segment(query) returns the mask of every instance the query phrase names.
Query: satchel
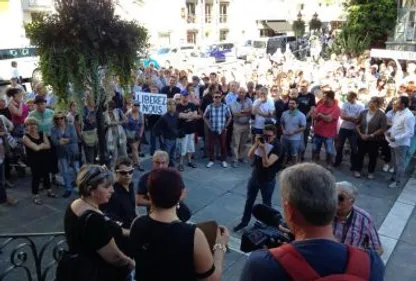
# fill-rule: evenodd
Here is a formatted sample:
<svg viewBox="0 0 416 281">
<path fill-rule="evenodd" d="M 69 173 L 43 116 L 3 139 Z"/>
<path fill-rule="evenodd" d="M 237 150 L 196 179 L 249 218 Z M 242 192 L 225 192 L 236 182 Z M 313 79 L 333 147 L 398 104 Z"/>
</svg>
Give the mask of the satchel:
<svg viewBox="0 0 416 281">
<path fill-rule="evenodd" d="M 65 250 L 58 262 L 56 273 L 56 281 L 98 281 L 98 269 L 94 261 L 89 258 L 85 253 L 72 253 Z M 78 230 L 82 229 L 77 235 L 80 242 L 86 235 L 86 228 L 89 218 L 96 212 L 92 211 L 86 211 L 79 219 L 81 223 L 78 226 Z"/>
<path fill-rule="evenodd" d="M 86 131 L 82 131 L 82 136 L 84 141 L 87 146 L 95 146 L 97 143 L 98 142 L 97 129 L 93 129 L 93 130 Z"/>
</svg>

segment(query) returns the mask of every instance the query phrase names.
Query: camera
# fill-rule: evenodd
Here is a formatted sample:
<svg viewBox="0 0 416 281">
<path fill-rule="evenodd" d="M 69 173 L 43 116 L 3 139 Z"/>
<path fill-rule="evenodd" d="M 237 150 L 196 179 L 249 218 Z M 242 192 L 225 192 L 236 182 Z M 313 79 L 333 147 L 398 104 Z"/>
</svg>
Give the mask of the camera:
<svg viewBox="0 0 416 281">
<path fill-rule="evenodd" d="M 253 207 L 253 216 L 258 220 L 251 229 L 248 230 L 243 234 L 241 239 L 240 250 L 247 253 L 259 249 L 269 248 L 267 249 L 278 247 L 285 243 L 291 243 L 294 239 L 293 234 L 281 231 L 278 226 L 285 226 L 283 218 L 280 212 L 264 204 L 258 204 Z"/>
<path fill-rule="evenodd" d="M 259 136 L 261 137 L 258 137 L 259 142 L 263 144 L 265 143 L 265 140 L 263 136 Z"/>
</svg>

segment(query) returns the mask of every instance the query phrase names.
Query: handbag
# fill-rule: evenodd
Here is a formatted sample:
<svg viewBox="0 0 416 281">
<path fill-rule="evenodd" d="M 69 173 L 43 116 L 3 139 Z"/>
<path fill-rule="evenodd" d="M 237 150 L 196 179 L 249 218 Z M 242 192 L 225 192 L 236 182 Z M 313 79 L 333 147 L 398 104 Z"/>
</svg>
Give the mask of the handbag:
<svg viewBox="0 0 416 281">
<path fill-rule="evenodd" d="M 67 251 L 64 251 L 60 259 L 59 259 L 56 271 L 56 281 L 98 281 L 98 269 L 94 261 L 92 260 L 83 252 L 75 253 Z M 95 212 L 93 211 L 85 211 L 79 219 L 79 224 L 77 230 L 77 237 L 80 242 L 86 235 L 86 228 L 88 221 Z"/>
<path fill-rule="evenodd" d="M 82 131 L 82 136 L 84 141 L 87 146 L 95 146 L 97 143 L 98 142 L 97 129 L 93 129 L 93 130 L 86 131 Z"/>
<path fill-rule="evenodd" d="M 137 135 L 136 131 L 132 130 L 130 130 L 126 129 L 125 132 L 126 136 L 128 140 L 135 140 Z"/>
</svg>

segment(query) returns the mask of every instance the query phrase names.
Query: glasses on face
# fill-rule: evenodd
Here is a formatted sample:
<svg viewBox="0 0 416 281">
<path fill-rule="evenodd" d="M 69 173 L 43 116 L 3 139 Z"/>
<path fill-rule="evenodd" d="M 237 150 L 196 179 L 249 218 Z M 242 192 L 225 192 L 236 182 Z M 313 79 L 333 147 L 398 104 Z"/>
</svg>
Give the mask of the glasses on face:
<svg viewBox="0 0 416 281">
<path fill-rule="evenodd" d="M 161 166 L 161 165 L 165 165 L 166 163 L 166 161 L 162 161 L 157 160 L 153 161 L 154 163 L 155 164 Z"/>
<path fill-rule="evenodd" d="M 351 198 L 343 194 L 339 194 L 338 197 L 338 202 L 341 203 L 345 202 L 347 200 Z"/>
<path fill-rule="evenodd" d="M 134 107 L 140 107 L 140 105 L 136 104 L 135 103 Z"/>
<path fill-rule="evenodd" d="M 220 99 L 222 97 L 220 96 L 214 96 L 214 99 Z"/>
<path fill-rule="evenodd" d="M 134 169 L 132 169 L 127 171 L 121 170 L 116 171 L 121 175 L 125 176 L 128 175 L 132 175 L 134 171 Z"/>
</svg>

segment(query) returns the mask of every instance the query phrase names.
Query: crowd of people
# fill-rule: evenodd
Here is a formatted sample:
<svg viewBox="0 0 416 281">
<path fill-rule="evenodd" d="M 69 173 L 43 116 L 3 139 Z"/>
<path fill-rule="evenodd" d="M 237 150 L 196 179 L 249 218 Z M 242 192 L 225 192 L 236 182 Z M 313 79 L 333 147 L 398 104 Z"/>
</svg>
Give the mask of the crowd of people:
<svg viewBox="0 0 416 281">
<path fill-rule="evenodd" d="M 383 160 L 382 172 L 391 173 L 390 189 L 400 187 L 416 147 L 415 128 L 416 98 L 416 65 L 412 63 L 403 66 L 397 61 L 380 61 L 376 64 L 369 59 L 334 59 L 317 62 L 299 62 L 288 59 L 280 62 L 260 61 L 254 65 L 223 71 L 209 71 L 197 75 L 190 70 L 166 69 L 156 70 L 152 65 L 135 73 L 135 83 L 127 94 L 114 80 L 114 96 L 107 102 L 104 114 L 106 157 L 107 167 L 96 166 L 98 141 L 96 107 L 91 93 L 86 93 L 82 115 L 77 112 L 77 104 L 71 101 L 66 112 L 55 109 L 57 98 L 42 84 L 36 86 L 33 93 L 26 93 L 14 78 L 0 101 L 0 162 L 5 172 L 3 182 L 10 187 L 10 169 L 29 166 L 31 170 L 33 203 L 39 205 L 44 204 L 39 192 L 41 182 L 48 198 L 58 197 L 53 185 L 64 185 L 63 197 L 68 198 L 76 189 L 80 197 L 68 207 L 65 217 L 65 230 L 70 251 L 83 252 L 98 266 L 99 280 L 130 280 L 133 269 L 137 280 L 219 280 L 229 234 L 226 228 L 219 226 L 217 236 L 211 244 L 198 227 L 184 223 L 193 214 L 183 202 L 186 194 L 180 172 L 186 169 L 198 169 L 196 158 L 206 159 L 206 168 L 212 168 L 218 160 L 223 168 L 228 168 L 230 161 L 233 168 L 252 162 L 253 171 L 247 185 L 247 197 L 242 220 L 233 230 L 238 232 L 249 224 L 253 205 L 260 190 L 264 204 L 270 205 L 276 182 L 276 174 L 280 171 L 280 188 L 286 221 L 297 240 L 304 240 L 285 249 L 295 255 L 301 253 L 320 277 L 335 274 L 347 264 L 358 265 L 347 256 L 347 252 L 369 268 L 366 280 L 382 280 L 383 266 L 377 255 L 383 252 L 371 215 L 354 205 L 358 190 L 349 183 L 340 183 L 337 188 L 331 172 L 342 164 L 343 157 L 348 151 L 350 168 L 354 177 L 361 178 L 366 154 L 369 158 L 366 177 L 371 180 L 375 178 L 378 158 Z M 278 252 L 260 251 L 250 257 L 241 280 L 255 280 L 260 275 L 267 279 L 288 280 L 288 266 Z M 133 97 L 138 92 L 165 94 L 167 98 L 167 111 L 164 115 L 143 114 L 140 102 Z M 150 146 L 154 169 L 142 175 L 136 191 L 131 181 L 134 170 L 144 171 L 141 161 L 146 143 Z M 338 242 L 360 248 L 373 248 L 369 260 Z M 313 257 L 318 253 L 327 253 L 332 265 L 325 266 Z M 0 203 L 15 204 L 4 188 L 0 188 Z M 135 205 L 148 207 L 149 215 L 136 218 Z M 86 237 L 81 242 L 77 234 L 80 218 L 84 221 Z M 321 150 L 323 145 L 326 151 L 322 162 Z M 301 163 L 310 160 L 321 165 Z M 281 267 L 276 267 L 273 259 L 277 259 Z M 305 153 L 311 145 L 311 155 Z M 113 187 L 113 174 L 117 178 Z"/>
</svg>

